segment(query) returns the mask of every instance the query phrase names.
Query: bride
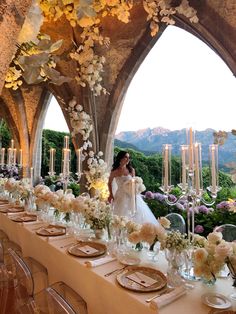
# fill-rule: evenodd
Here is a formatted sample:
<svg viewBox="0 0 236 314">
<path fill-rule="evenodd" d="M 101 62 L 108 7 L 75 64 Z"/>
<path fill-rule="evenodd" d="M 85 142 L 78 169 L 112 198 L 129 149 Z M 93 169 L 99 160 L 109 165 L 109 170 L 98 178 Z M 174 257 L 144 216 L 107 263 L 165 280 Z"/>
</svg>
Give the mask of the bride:
<svg viewBox="0 0 236 314">
<path fill-rule="evenodd" d="M 113 200 L 113 207 L 115 215 L 131 217 L 134 222 L 141 223 L 148 222 L 158 224 L 157 220 L 147 205 L 143 200 L 140 194 L 136 195 L 136 212 L 133 216 L 131 213 L 131 202 L 132 202 L 130 193 L 128 193 L 127 184 L 135 175 L 135 171 L 133 167 L 131 167 L 129 153 L 125 151 L 120 151 L 117 155 L 114 162 L 109 179 L 108 185 L 110 194 L 108 200 L 111 203 Z"/>
</svg>

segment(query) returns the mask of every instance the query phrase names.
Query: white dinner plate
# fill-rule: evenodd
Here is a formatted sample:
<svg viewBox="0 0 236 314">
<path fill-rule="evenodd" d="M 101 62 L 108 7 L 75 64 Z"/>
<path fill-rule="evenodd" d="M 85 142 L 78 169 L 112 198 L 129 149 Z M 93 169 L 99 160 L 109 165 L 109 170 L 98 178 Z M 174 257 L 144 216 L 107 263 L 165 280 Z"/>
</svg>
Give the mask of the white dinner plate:
<svg viewBox="0 0 236 314">
<path fill-rule="evenodd" d="M 226 309 L 230 307 L 231 305 L 231 301 L 225 296 L 221 294 L 215 293 L 207 293 L 203 295 L 202 296 L 202 302 L 207 305 L 213 308 L 220 309 Z"/>
</svg>

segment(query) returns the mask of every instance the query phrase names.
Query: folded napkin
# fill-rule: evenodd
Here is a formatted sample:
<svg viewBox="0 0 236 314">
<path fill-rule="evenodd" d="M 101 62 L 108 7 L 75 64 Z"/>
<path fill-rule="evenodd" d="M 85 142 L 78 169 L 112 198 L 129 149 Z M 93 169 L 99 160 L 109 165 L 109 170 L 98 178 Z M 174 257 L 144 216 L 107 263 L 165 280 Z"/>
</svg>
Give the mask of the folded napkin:
<svg viewBox="0 0 236 314">
<path fill-rule="evenodd" d="M 85 262 L 86 266 L 92 268 L 90 267 L 95 267 L 111 262 L 115 260 L 116 260 L 116 258 L 111 256 L 106 256 L 95 260 L 89 261 L 87 261 Z"/>
<path fill-rule="evenodd" d="M 159 297 L 158 297 L 150 302 L 150 307 L 158 312 L 158 310 L 166 305 L 167 305 L 174 301 L 183 295 L 186 294 L 186 290 L 184 286 L 181 286 L 174 289 L 174 290 L 168 293 L 164 294 Z"/>
</svg>

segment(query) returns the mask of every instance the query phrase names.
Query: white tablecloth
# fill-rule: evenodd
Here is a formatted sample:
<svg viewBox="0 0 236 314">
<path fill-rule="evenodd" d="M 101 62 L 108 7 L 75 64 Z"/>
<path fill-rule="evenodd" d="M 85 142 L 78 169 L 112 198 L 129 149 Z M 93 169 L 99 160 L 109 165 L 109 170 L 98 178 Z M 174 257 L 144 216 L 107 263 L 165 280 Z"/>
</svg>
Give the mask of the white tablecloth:
<svg viewBox="0 0 236 314">
<path fill-rule="evenodd" d="M 45 266 L 48 270 L 50 283 L 58 281 L 63 281 L 71 287 L 82 296 L 87 303 L 89 314 L 154 314 L 155 310 L 151 309 L 149 304 L 145 303 L 145 299 L 155 295 L 155 292 L 151 293 L 137 293 L 129 291 L 119 286 L 115 278 L 115 274 L 104 278 L 104 274 L 122 266 L 117 261 L 113 261 L 107 264 L 92 268 L 87 268 L 84 262 L 89 259 L 73 257 L 67 253 L 67 248 L 60 248 L 64 245 L 74 241 L 70 238 L 55 238 L 51 240 L 46 237 L 40 237 L 34 232 L 37 225 L 31 224 L 22 224 L 11 221 L 6 214 L 0 213 L 0 228 L 8 234 L 9 238 L 17 243 L 22 247 L 23 255 L 33 257 Z M 160 314 L 181 314 L 185 313 L 202 314 L 209 313 L 210 308 L 201 302 L 201 296 L 207 292 L 215 292 L 224 294 L 226 296 L 233 292 L 232 281 L 229 279 L 218 279 L 216 283 L 213 287 L 208 287 L 199 282 L 195 283 L 195 288 L 174 302 L 164 307 L 160 310 Z M 154 265 L 154 262 L 151 266 L 165 272 L 166 266 L 165 260 L 160 253 L 160 257 Z M 232 308 L 236 309 L 236 303 L 234 303 Z"/>
</svg>

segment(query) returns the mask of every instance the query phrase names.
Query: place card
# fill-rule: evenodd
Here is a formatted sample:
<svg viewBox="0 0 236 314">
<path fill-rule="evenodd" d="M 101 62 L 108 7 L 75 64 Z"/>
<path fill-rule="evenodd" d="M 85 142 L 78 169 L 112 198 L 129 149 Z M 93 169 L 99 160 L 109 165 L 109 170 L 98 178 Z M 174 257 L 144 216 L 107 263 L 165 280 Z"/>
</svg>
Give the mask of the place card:
<svg viewBox="0 0 236 314">
<path fill-rule="evenodd" d="M 93 254 L 98 252 L 98 250 L 94 248 L 87 245 L 79 247 L 76 248 L 86 254 L 89 254 L 87 255 Z"/>
<path fill-rule="evenodd" d="M 125 277 L 145 287 L 149 287 L 158 282 L 154 279 L 139 272 L 135 272 L 133 273 L 128 275 Z"/>
</svg>

